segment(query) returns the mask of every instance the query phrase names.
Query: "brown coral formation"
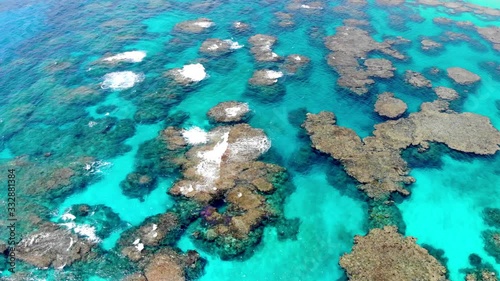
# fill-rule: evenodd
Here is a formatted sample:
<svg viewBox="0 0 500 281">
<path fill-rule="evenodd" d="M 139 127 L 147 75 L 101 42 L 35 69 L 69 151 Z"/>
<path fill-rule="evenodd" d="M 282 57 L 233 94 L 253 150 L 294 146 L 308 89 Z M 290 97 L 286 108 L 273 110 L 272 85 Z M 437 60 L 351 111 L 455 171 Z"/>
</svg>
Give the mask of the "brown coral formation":
<svg viewBox="0 0 500 281">
<path fill-rule="evenodd" d="M 500 51 L 500 28 L 495 26 L 492 26 L 488 27 L 477 27 L 476 29 L 479 34 L 485 39 L 491 43 L 493 44 L 493 48 L 498 51 Z"/>
<path fill-rule="evenodd" d="M 351 254 L 344 254 L 340 260 L 340 266 L 346 270 L 349 280 L 354 281 L 368 280 L 379 281 L 413 281 L 418 276 L 418 280 L 435 281 L 446 281 L 446 268 L 442 265 L 423 248 L 416 244 L 416 239 L 412 237 L 405 237 L 398 233 L 396 227 L 388 226 L 383 229 L 373 229 L 365 236 L 355 236 L 354 244 Z"/>
<path fill-rule="evenodd" d="M 500 17 L 500 10 L 498 9 L 488 7 L 471 3 L 465 2 L 450 2 L 443 0 L 418 0 L 417 3 L 423 5 L 432 6 L 436 7 L 437 6 L 443 7 L 447 9 L 449 13 L 453 14 L 466 12 L 475 13 L 476 15 L 480 15 L 490 17 Z"/>
<path fill-rule="evenodd" d="M 328 64 L 332 67 L 339 73 L 340 77 L 337 82 L 339 86 L 346 88 L 357 94 L 364 94 L 368 92 L 367 86 L 375 83 L 372 77 L 387 78 L 391 78 L 395 69 L 390 61 L 385 59 L 366 59 L 369 53 L 376 51 L 380 52 L 398 59 L 403 59 L 406 57 L 391 47 L 394 42 L 385 41 L 383 42 L 377 42 L 364 30 L 357 27 L 349 26 L 338 27 L 335 35 L 326 37 L 325 42 L 326 47 L 332 51 L 328 56 Z M 364 61 L 364 69 L 359 62 L 360 60 Z"/>
<path fill-rule="evenodd" d="M 29 234 L 20 241 L 16 248 L 17 258 L 40 268 L 45 268 L 52 267 L 58 269 L 71 265 L 74 262 L 89 257 L 91 249 L 94 245 L 92 242 L 82 239 L 70 231 L 52 223 L 46 223 L 41 226 L 39 230 Z"/>
<path fill-rule="evenodd" d="M 248 42 L 251 44 L 251 51 L 256 61 L 261 62 L 271 62 L 280 61 L 282 58 L 278 55 L 272 51 L 272 47 L 277 41 L 276 37 L 268 35 L 261 34 L 257 34 L 249 38 Z"/>
<path fill-rule="evenodd" d="M 405 73 L 405 81 L 409 84 L 413 86 L 418 88 L 422 88 L 426 87 L 428 88 L 432 87 L 432 86 L 431 82 L 420 73 L 415 71 L 407 70 Z"/>
<path fill-rule="evenodd" d="M 474 274 L 474 273 L 467 274 L 465 280 L 468 281 L 498 281 L 497 275 L 493 272 L 483 269 L 482 271 Z"/>
<path fill-rule="evenodd" d="M 407 105 L 401 100 L 394 97 L 394 94 L 387 92 L 379 95 L 377 100 L 375 104 L 375 111 L 381 116 L 392 118 L 397 118 L 401 116 L 407 109 Z"/>
<path fill-rule="evenodd" d="M 277 23 L 280 27 L 287 28 L 292 27 L 296 24 L 295 23 L 293 20 L 293 15 L 289 13 L 281 12 L 277 12 L 274 14 L 279 22 Z"/>
<path fill-rule="evenodd" d="M 211 108 L 207 114 L 209 118 L 215 122 L 220 123 L 224 123 L 239 122 L 243 120 L 247 115 L 251 111 L 247 103 L 232 101 L 227 102 L 222 102 Z"/>
<path fill-rule="evenodd" d="M 402 4 L 406 1 L 404 0 L 377 0 L 377 2 L 379 5 L 388 6 L 397 6 Z"/>
<path fill-rule="evenodd" d="M 205 241 L 210 241 L 210 245 L 222 248 L 221 257 L 226 258 L 233 257 L 245 251 L 249 244 L 253 243 L 259 234 L 253 231 L 271 219 L 280 217 L 279 206 L 267 201 L 276 194 L 276 183 L 281 184 L 279 179 L 283 177 L 285 170 L 277 165 L 265 163 L 256 160 L 270 148 L 270 141 L 262 130 L 253 128 L 246 124 L 242 123 L 231 126 L 219 126 L 208 132 L 206 142 L 194 144 L 185 154 L 186 158 L 182 166 L 183 176 L 168 192 L 173 195 L 186 198 L 206 207 L 200 212 L 202 218 L 201 222 L 203 227 L 193 233 L 193 237 Z M 221 212 L 214 206 L 222 200 L 227 204 L 227 208 Z"/>
<path fill-rule="evenodd" d="M 308 57 L 301 55 L 297 54 L 288 55 L 285 59 L 284 65 L 283 66 L 287 73 L 288 74 L 295 74 L 302 69 L 304 69 L 310 63 L 310 59 Z"/>
<path fill-rule="evenodd" d="M 259 86 L 270 86 L 277 83 L 279 78 L 283 77 L 283 73 L 281 72 L 268 69 L 261 69 L 263 70 L 258 70 L 254 71 L 253 76 L 249 79 L 249 83 L 250 85 Z"/>
<path fill-rule="evenodd" d="M 174 31 L 182 33 L 195 34 L 203 33 L 208 31 L 215 25 L 210 19 L 206 18 L 199 18 L 199 19 L 184 21 L 179 23 L 175 25 L 174 30 Z"/>
<path fill-rule="evenodd" d="M 449 101 L 458 99 L 459 98 L 459 94 L 453 89 L 445 87 L 440 86 L 440 87 L 433 88 L 436 94 L 440 99 Z"/>
<path fill-rule="evenodd" d="M 233 42 L 230 40 L 223 40 L 215 38 L 212 38 L 205 40 L 200 47 L 199 52 L 204 54 L 208 56 L 213 56 L 215 57 L 225 55 L 231 53 L 232 51 L 231 47 Z"/>
<path fill-rule="evenodd" d="M 329 112 L 322 112 L 318 114 L 308 114 L 303 126 L 309 134 L 314 148 L 330 155 L 342 163 L 347 173 L 362 184 L 358 187 L 373 198 L 382 198 L 395 191 L 405 194 L 409 193 L 403 186 L 414 182 L 413 178 L 408 175 L 409 171 L 406 162 L 400 157 L 401 150 L 414 146 L 428 147 L 428 142 L 435 142 L 442 143 L 455 150 L 483 155 L 493 154 L 500 149 L 500 132 L 493 127 L 488 118 L 471 113 L 457 113 L 448 109 L 448 103 L 444 101 L 437 101 L 422 104 L 420 111 L 412 114 L 408 117 L 386 122 L 376 125 L 372 136 L 361 140 L 353 130 L 335 125 L 336 120 L 334 114 Z"/>
<path fill-rule="evenodd" d="M 167 249 L 163 249 L 153 255 L 149 263 L 145 268 L 144 273 L 146 280 L 163 281 L 183 281 L 187 280 L 184 268 L 195 267 L 200 258 L 199 254 L 194 251 L 188 251 L 187 254 L 180 254 L 168 248 Z"/>
<path fill-rule="evenodd" d="M 465 69 L 458 67 L 447 68 L 447 74 L 455 83 L 463 85 L 470 85 L 475 83 L 481 80 L 480 76 Z"/>
<path fill-rule="evenodd" d="M 442 48 L 442 44 L 429 39 L 423 39 L 421 42 L 421 49 L 425 51 L 431 50 L 435 50 L 440 49 Z"/>
</svg>

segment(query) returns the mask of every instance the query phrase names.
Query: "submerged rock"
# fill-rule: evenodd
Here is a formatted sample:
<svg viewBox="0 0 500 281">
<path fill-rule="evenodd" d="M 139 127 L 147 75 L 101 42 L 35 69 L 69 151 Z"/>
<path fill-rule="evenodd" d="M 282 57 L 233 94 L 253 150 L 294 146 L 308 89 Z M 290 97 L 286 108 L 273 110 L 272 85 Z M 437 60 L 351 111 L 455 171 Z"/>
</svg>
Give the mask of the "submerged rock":
<svg viewBox="0 0 500 281">
<path fill-rule="evenodd" d="M 388 6 L 397 6 L 402 4 L 405 3 L 405 0 L 377 0 L 377 2 L 379 5 Z"/>
<path fill-rule="evenodd" d="M 468 85 L 473 84 L 481 80 L 480 76 L 465 69 L 458 67 L 447 68 L 447 75 L 455 82 L 462 85 Z"/>
<path fill-rule="evenodd" d="M 81 238 L 64 228 L 51 223 L 46 223 L 41 226 L 39 230 L 31 233 L 22 239 L 16 247 L 17 258 L 40 268 L 46 268 L 50 267 L 58 269 L 71 265 L 72 263 L 89 257 L 91 250 L 94 245 L 92 242 Z"/>
<path fill-rule="evenodd" d="M 239 21 L 235 21 L 237 22 L 233 22 L 231 26 L 232 30 L 233 30 L 238 33 L 244 33 L 249 32 L 251 31 L 251 27 L 249 24 Z"/>
<path fill-rule="evenodd" d="M 249 107 L 247 103 L 232 101 L 223 102 L 216 105 L 215 107 L 211 108 L 207 114 L 209 118 L 215 122 L 220 123 L 224 123 L 239 122 L 243 120 L 247 115 L 250 111 Z"/>
<path fill-rule="evenodd" d="M 482 37 L 488 41 L 493 44 L 493 48 L 498 51 L 500 51 L 500 28 L 495 26 L 491 26 L 489 27 L 477 27 L 477 31 Z"/>
<path fill-rule="evenodd" d="M 494 230 L 486 230 L 482 232 L 483 240 L 485 245 L 484 246 L 485 251 L 494 258 L 497 263 L 500 263 L 500 231 L 498 228 Z"/>
<path fill-rule="evenodd" d="M 421 41 L 421 49 L 425 51 L 431 50 L 435 50 L 440 49 L 443 47 L 442 44 L 429 39 L 425 39 Z"/>
<path fill-rule="evenodd" d="M 194 34 L 203 33 L 208 31 L 215 25 L 210 19 L 206 18 L 200 18 L 198 19 L 181 22 L 175 25 L 174 30 L 174 31 L 184 33 L 189 33 Z"/>
<path fill-rule="evenodd" d="M 307 57 L 302 55 L 297 54 L 288 55 L 285 59 L 284 65 L 283 66 L 287 73 L 288 74 L 295 74 L 309 65 L 310 61 L 311 60 Z"/>
<path fill-rule="evenodd" d="M 415 87 L 420 88 L 426 87 L 428 88 L 432 87 L 431 81 L 430 81 L 426 78 L 420 73 L 415 71 L 407 70 L 405 73 L 405 81 L 409 84 Z"/>
<path fill-rule="evenodd" d="M 448 104 L 443 101 L 422 104 L 420 112 L 412 113 L 409 117 L 387 122 L 376 125 L 372 137 L 360 138 L 353 130 L 335 125 L 335 114 L 328 112 L 322 112 L 318 114 L 308 114 L 306 121 L 303 126 L 310 136 L 314 148 L 331 156 L 342 163 L 347 173 L 362 184 L 358 187 L 373 198 L 382 198 L 395 191 L 406 195 L 410 193 L 403 186 L 411 183 L 415 180 L 408 175 L 409 171 L 406 163 L 401 156 L 401 150 L 414 146 L 428 147 L 428 142 L 435 142 L 442 143 L 455 150 L 483 155 L 494 154 L 500 149 L 500 132 L 495 129 L 488 118 L 471 113 L 457 113 L 448 109 Z"/>
<path fill-rule="evenodd" d="M 281 12 L 277 12 L 273 14 L 276 16 L 276 17 L 278 21 L 278 23 L 277 23 L 280 27 L 287 28 L 293 27 L 295 24 L 293 20 L 293 14 Z"/>
<path fill-rule="evenodd" d="M 339 73 L 340 77 L 337 82 L 339 86 L 346 88 L 360 95 L 368 92 L 367 86 L 376 82 L 371 77 L 388 78 L 393 77 L 393 73 L 395 69 L 390 61 L 385 59 L 365 59 L 370 52 L 378 51 L 398 59 L 403 59 L 406 57 L 391 47 L 396 43 L 391 41 L 377 42 L 365 30 L 351 26 L 343 26 L 338 27 L 335 35 L 326 37 L 325 42 L 326 47 L 332 51 L 328 56 L 328 64 L 332 67 Z M 360 61 L 362 61 L 366 68 L 361 67 Z"/>
<path fill-rule="evenodd" d="M 283 77 L 283 73 L 282 72 L 266 69 L 262 69 L 264 70 L 258 70 L 254 71 L 253 76 L 249 79 L 249 83 L 252 85 L 261 86 L 270 86 L 277 83 L 279 78 Z"/>
<path fill-rule="evenodd" d="M 405 237 L 398 233 L 395 227 L 388 226 L 381 229 L 373 229 L 365 236 L 356 236 L 354 240 L 354 245 L 351 253 L 343 255 L 340 260 L 340 266 L 346 270 L 349 280 L 356 281 L 374 280 L 395 281 L 413 281 L 417 275 L 420 280 L 437 281 L 446 281 L 446 268 L 443 266 L 423 248 L 418 245 L 415 238 L 411 237 Z"/>
<path fill-rule="evenodd" d="M 453 89 L 445 87 L 440 86 L 440 87 L 433 88 L 436 94 L 440 99 L 449 101 L 458 99 L 459 98 L 459 94 Z"/>
<path fill-rule="evenodd" d="M 227 40 L 223 40 L 215 38 L 211 38 L 206 40 L 202 43 L 202 44 L 199 51 L 204 54 L 210 56 L 215 56 L 213 57 L 222 56 L 228 54 L 239 48 L 243 47 L 244 46 L 238 44 L 238 43 L 228 39 Z"/>
<path fill-rule="evenodd" d="M 189 251 L 185 254 L 180 254 L 173 250 L 169 249 L 162 249 L 154 254 L 144 270 L 144 275 L 147 280 L 162 281 L 180 281 L 191 280 L 200 272 L 204 265 L 204 261 L 196 251 Z"/>
<path fill-rule="evenodd" d="M 204 66 L 199 63 L 191 64 L 185 65 L 181 68 L 177 68 L 169 70 L 165 75 L 168 77 L 172 78 L 174 82 L 178 84 L 183 86 L 187 86 L 192 84 L 197 83 L 203 80 L 207 77 Z"/>
<path fill-rule="evenodd" d="M 282 206 L 284 191 L 282 185 L 286 179 L 285 170 L 279 166 L 258 161 L 256 160 L 271 147 L 271 143 L 262 130 L 253 128 L 244 123 L 230 126 L 223 126 L 217 127 L 203 135 L 203 141 L 189 142 L 192 146 L 185 154 L 186 159 L 182 165 L 182 178 L 168 191 L 172 195 L 192 201 L 205 206 L 199 214 L 201 220 L 197 222 L 195 230 L 191 236 L 209 250 L 217 252 L 224 259 L 229 259 L 249 252 L 260 240 L 264 224 L 276 220 L 283 219 Z M 224 210 L 219 210 L 221 203 L 225 206 Z"/>
<path fill-rule="evenodd" d="M 386 92 L 379 95 L 376 103 L 375 104 L 375 112 L 382 116 L 390 118 L 397 118 L 401 116 L 407 109 L 407 105 L 401 100 L 394 97 L 394 94 Z"/>
<path fill-rule="evenodd" d="M 248 42 L 252 45 L 251 52 L 257 62 L 274 62 L 282 60 L 280 56 L 272 51 L 272 46 L 277 42 L 277 38 L 273 36 L 261 34 L 257 34 L 249 38 Z"/>
</svg>

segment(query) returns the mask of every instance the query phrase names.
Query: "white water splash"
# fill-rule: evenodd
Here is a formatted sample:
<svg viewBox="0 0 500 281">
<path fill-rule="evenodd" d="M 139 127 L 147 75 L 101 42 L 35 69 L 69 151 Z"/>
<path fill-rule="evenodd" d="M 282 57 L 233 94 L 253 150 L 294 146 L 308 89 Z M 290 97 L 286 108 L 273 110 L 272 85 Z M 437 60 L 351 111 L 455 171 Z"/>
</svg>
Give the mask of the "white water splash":
<svg viewBox="0 0 500 281">
<path fill-rule="evenodd" d="M 139 83 L 143 81 L 145 77 L 143 73 L 137 74 L 131 71 L 123 71 L 119 72 L 114 72 L 106 74 L 103 78 L 105 80 L 101 84 L 101 88 L 104 89 L 122 90 L 127 89 L 133 87 L 137 83 Z"/>
</svg>

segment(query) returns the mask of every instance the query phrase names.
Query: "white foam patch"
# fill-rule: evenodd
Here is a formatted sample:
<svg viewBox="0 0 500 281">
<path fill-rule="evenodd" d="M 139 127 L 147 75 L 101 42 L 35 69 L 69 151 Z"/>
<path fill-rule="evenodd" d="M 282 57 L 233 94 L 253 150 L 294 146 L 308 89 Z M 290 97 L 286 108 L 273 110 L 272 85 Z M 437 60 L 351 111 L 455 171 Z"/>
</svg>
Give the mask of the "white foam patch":
<svg viewBox="0 0 500 281">
<path fill-rule="evenodd" d="M 203 65 L 199 63 L 195 64 L 184 65 L 182 69 L 179 71 L 180 75 L 181 75 L 190 80 L 194 82 L 198 82 L 206 78 L 206 74 L 205 69 Z"/>
<path fill-rule="evenodd" d="M 206 49 L 213 51 L 219 49 L 219 46 L 216 44 L 214 44 L 210 46 Z"/>
<path fill-rule="evenodd" d="M 70 213 L 66 213 L 62 215 L 61 218 L 64 221 L 72 221 L 77 218 L 72 214 Z"/>
<path fill-rule="evenodd" d="M 302 3 L 301 8 L 307 9 L 312 8 L 308 5 L 303 4 Z"/>
<path fill-rule="evenodd" d="M 203 144 L 207 142 L 208 140 L 208 135 L 205 131 L 198 127 L 192 127 L 186 130 L 182 130 L 182 135 L 184 139 L 185 139 L 187 143 L 192 145 Z"/>
<path fill-rule="evenodd" d="M 268 70 L 266 70 L 266 77 L 270 79 L 277 79 L 282 77 L 283 75 L 283 73 L 278 71 Z"/>
<path fill-rule="evenodd" d="M 242 113 L 244 113 L 248 112 L 249 109 L 247 104 L 243 104 L 245 105 L 241 105 L 228 108 L 225 109 L 226 116 L 230 117 L 234 117 Z"/>
<path fill-rule="evenodd" d="M 207 183 L 212 183 L 219 178 L 220 166 L 222 159 L 223 154 L 224 154 L 228 147 L 228 140 L 229 132 L 225 132 L 222 136 L 220 141 L 214 146 L 212 150 L 200 151 L 197 155 L 201 160 L 196 168 L 196 172 L 205 179 Z"/>
<path fill-rule="evenodd" d="M 230 153 L 229 157 L 233 160 L 240 160 L 247 161 L 249 157 L 255 159 L 269 150 L 271 146 L 271 141 L 264 135 L 260 135 L 262 136 L 257 136 L 249 138 L 239 138 L 234 142 L 230 144 Z"/>
<path fill-rule="evenodd" d="M 193 24 L 204 28 L 208 28 L 214 25 L 214 23 L 210 21 L 198 21 Z"/>
<path fill-rule="evenodd" d="M 105 89 L 122 90 L 127 89 L 133 87 L 137 83 L 144 81 L 144 74 L 142 73 L 137 74 L 131 71 L 122 71 L 120 72 L 114 72 L 106 74 L 103 78 L 105 80 L 101 84 L 101 88 Z"/>
<path fill-rule="evenodd" d="M 76 233 L 84 237 L 88 240 L 92 242 L 97 243 L 101 241 L 99 237 L 98 238 L 95 232 L 95 227 L 86 224 L 78 225 L 77 224 L 73 222 L 68 222 L 70 223 L 65 223 L 59 224 L 69 229 L 73 230 Z"/>
<path fill-rule="evenodd" d="M 131 63 L 141 62 L 146 56 L 146 52 L 142 51 L 127 51 L 129 52 L 120 53 L 116 55 L 109 57 L 103 59 L 103 61 L 112 62 L 133 62 Z"/>
<path fill-rule="evenodd" d="M 233 41 L 229 39 L 225 40 L 224 41 L 230 45 L 230 49 L 234 49 L 233 50 L 242 48 L 243 47 L 245 46 L 243 45 L 242 45 L 235 41 Z"/>
</svg>

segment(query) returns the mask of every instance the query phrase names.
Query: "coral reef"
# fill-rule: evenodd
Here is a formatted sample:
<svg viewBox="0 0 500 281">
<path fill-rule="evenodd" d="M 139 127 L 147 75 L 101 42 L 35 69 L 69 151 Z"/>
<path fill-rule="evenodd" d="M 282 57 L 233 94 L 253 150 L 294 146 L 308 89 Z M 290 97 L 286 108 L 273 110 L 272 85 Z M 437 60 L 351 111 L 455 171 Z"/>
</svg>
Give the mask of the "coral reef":
<svg viewBox="0 0 500 281">
<path fill-rule="evenodd" d="M 248 104 L 240 102 L 234 101 L 229 101 L 227 102 L 222 102 L 213 107 L 208 111 L 207 115 L 212 122 L 221 123 L 225 123 L 240 122 L 244 120 L 248 115 L 250 111 Z"/>
<path fill-rule="evenodd" d="M 215 38 L 211 38 L 206 40 L 205 40 L 200 47 L 199 52 L 205 55 L 215 57 L 226 55 L 237 49 L 242 47 L 236 42 L 234 42 L 230 40 L 229 39 L 225 40 Z"/>
<path fill-rule="evenodd" d="M 353 130 L 337 126 L 334 113 L 322 112 L 318 114 L 308 114 L 307 119 L 303 125 L 310 136 L 314 148 L 329 155 L 338 160 L 343 164 L 348 174 L 362 184 L 358 187 L 371 197 L 382 198 L 395 191 L 405 194 L 410 194 L 403 186 L 414 182 L 413 178 L 409 176 L 407 164 L 401 157 L 401 150 L 405 149 L 412 145 L 427 148 L 430 142 L 436 142 L 443 143 L 455 150 L 483 155 L 493 154 L 500 149 L 500 133 L 491 124 L 488 118 L 470 113 L 457 113 L 448 109 L 448 104 L 443 101 L 422 104 L 420 112 L 412 113 L 409 117 L 387 122 L 376 125 L 372 136 L 361 140 Z"/>
<path fill-rule="evenodd" d="M 18 258 L 37 267 L 42 268 L 52 267 L 58 269 L 71 265 L 73 262 L 87 258 L 91 253 L 91 248 L 95 245 L 91 242 L 81 238 L 64 228 L 51 223 L 45 223 L 40 226 L 38 230 L 28 235 L 21 240 L 17 246 L 16 250 Z"/>
<path fill-rule="evenodd" d="M 453 89 L 445 87 L 440 86 L 440 87 L 433 88 L 437 96 L 442 100 L 450 101 L 455 100 L 459 98 L 459 94 Z"/>
<path fill-rule="evenodd" d="M 389 41 L 377 42 L 371 37 L 368 32 L 357 27 L 349 26 L 339 26 L 335 35 L 326 37 L 325 42 L 325 46 L 333 52 L 328 55 L 328 64 L 335 69 L 340 76 L 337 82 L 339 86 L 346 88 L 357 94 L 364 94 L 368 92 L 367 86 L 375 83 L 372 77 L 385 78 L 391 78 L 395 69 L 389 60 L 376 58 L 370 59 L 366 59 L 369 53 L 377 51 L 401 60 L 406 57 L 391 47 L 393 43 Z M 359 61 L 363 61 L 365 68 L 362 68 Z"/>
<path fill-rule="evenodd" d="M 420 88 L 426 87 L 428 88 L 432 87 L 431 81 L 424 77 L 421 73 L 409 70 L 408 69 L 405 73 L 405 82 L 415 87 Z"/>
<path fill-rule="evenodd" d="M 207 75 L 205 71 L 205 67 L 200 63 L 191 64 L 185 65 L 181 68 L 175 68 L 170 70 L 165 73 L 165 76 L 172 79 L 177 84 L 184 86 L 188 86 L 199 82 L 205 79 Z"/>
<path fill-rule="evenodd" d="M 375 104 L 375 111 L 381 116 L 392 118 L 397 118 L 404 114 L 407 109 L 407 106 L 402 100 L 395 98 L 393 94 L 388 92 L 386 92 L 379 95 Z"/>
<path fill-rule="evenodd" d="M 174 31 L 182 33 L 195 34 L 203 33 L 211 30 L 215 25 L 210 19 L 206 18 L 198 18 L 198 19 L 181 22 L 175 25 L 174 30 Z"/>
<path fill-rule="evenodd" d="M 285 184 L 287 177 L 284 168 L 256 160 L 271 147 L 270 142 L 262 130 L 255 129 L 243 123 L 230 126 L 223 126 L 217 127 L 208 132 L 198 131 L 197 138 L 189 137 L 184 133 L 186 139 L 184 145 L 191 144 L 185 155 L 186 159 L 182 163 L 182 178 L 174 184 L 169 193 L 179 198 L 183 198 L 206 206 L 200 212 L 201 221 L 195 225 L 192 237 L 199 241 L 206 247 L 216 252 L 224 259 L 232 258 L 249 252 L 253 246 L 259 242 L 262 234 L 262 226 L 269 222 L 283 220 L 282 203 L 287 192 Z M 178 149 L 184 148 L 180 142 Z M 225 205 L 223 209 L 219 209 L 221 204 Z"/>
<path fill-rule="evenodd" d="M 303 70 L 309 65 L 310 61 L 311 60 L 307 57 L 302 55 L 297 54 L 293 54 L 286 57 L 283 66 L 286 71 L 287 75 L 288 74 L 294 75 Z"/>
<path fill-rule="evenodd" d="M 269 35 L 259 34 L 249 37 L 248 41 L 252 46 L 250 50 L 254 58 L 258 62 L 274 62 L 282 60 L 282 57 L 272 51 L 272 46 L 277 42 L 277 38 Z"/>
<path fill-rule="evenodd" d="M 458 67 L 447 68 L 447 75 L 456 83 L 462 85 L 468 85 L 473 84 L 481 80 L 481 79 L 478 75 L 471 72 L 465 69 Z"/>
<path fill-rule="evenodd" d="M 438 281 L 445 281 L 446 269 L 433 257 L 423 248 L 416 244 L 416 239 L 412 237 L 405 237 L 398 233 L 396 228 L 387 226 L 382 229 L 373 229 L 365 237 L 359 236 L 355 236 L 355 245 L 353 246 L 352 253 L 343 255 L 340 260 L 340 265 L 345 269 L 350 280 L 354 281 L 359 280 L 409 281 L 414 280 L 417 275 L 421 280 Z"/>
<path fill-rule="evenodd" d="M 471 254 L 469 257 L 469 262 L 472 267 L 461 271 L 466 274 L 465 281 L 498 281 L 498 273 L 494 269 L 492 265 L 487 263 L 483 263 L 481 257 L 475 254 Z"/>
<path fill-rule="evenodd" d="M 423 39 L 421 42 L 421 49 L 425 51 L 432 51 L 440 49 L 443 47 L 441 43 L 439 43 L 430 39 Z"/>
<path fill-rule="evenodd" d="M 498 51 L 500 51 L 500 28 L 495 26 L 491 26 L 489 27 L 476 27 L 477 32 L 485 39 L 491 43 L 493 44 L 493 48 Z"/>
<path fill-rule="evenodd" d="M 500 228 L 500 209 L 496 208 L 485 208 L 483 211 L 482 216 L 483 214 L 483 219 L 488 226 Z"/>
</svg>

